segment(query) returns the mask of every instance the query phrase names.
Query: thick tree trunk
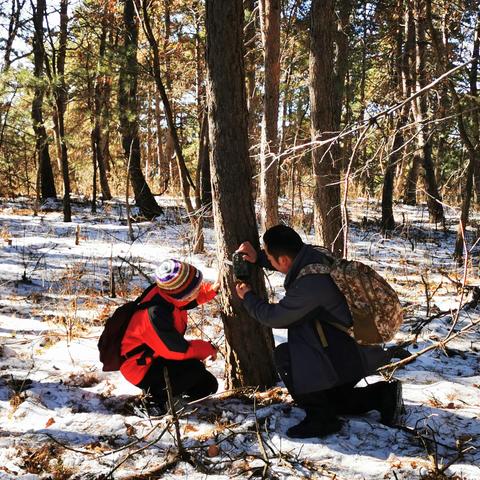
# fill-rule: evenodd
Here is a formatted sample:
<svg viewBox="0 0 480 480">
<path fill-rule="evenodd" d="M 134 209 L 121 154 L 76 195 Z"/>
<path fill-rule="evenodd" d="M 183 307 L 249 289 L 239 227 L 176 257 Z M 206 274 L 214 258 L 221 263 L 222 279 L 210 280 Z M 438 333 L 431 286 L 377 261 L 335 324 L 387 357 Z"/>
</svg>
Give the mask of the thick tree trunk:
<svg viewBox="0 0 480 480">
<path fill-rule="evenodd" d="M 36 152 L 38 156 L 38 172 L 40 195 L 40 199 L 53 198 L 57 198 L 49 150 L 48 138 L 44 124 L 43 117 L 43 104 L 45 83 L 44 68 L 44 52 L 43 45 L 44 41 L 43 22 L 46 7 L 45 0 L 37 0 L 37 4 L 34 10 L 33 20 L 34 26 L 33 48 L 34 58 L 34 69 L 35 83 L 31 114 L 32 118 L 36 141 Z"/>
<path fill-rule="evenodd" d="M 312 141 L 324 141 L 335 136 L 337 128 L 336 96 L 334 54 L 334 41 L 336 34 L 337 20 L 334 7 L 334 0 L 312 0 L 311 10 L 310 43 L 310 81 L 311 133 Z M 340 197 L 340 167 L 338 157 L 338 146 L 336 141 L 315 148 L 312 152 L 312 158 L 315 177 L 314 208 L 314 222 L 317 241 L 323 244 L 334 253 L 339 255 L 343 255 L 343 242 Z"/>
<path fill-rule="evenodd" d="M 262 36 L 264 52 L 264 94 L 260 159 L 261 171 L 261 215 L 262 227 L 265 230 L 279 223 L 278 210 L 278 186 L 279 164 L 277 156 L 278 152 L 278 125 L 279 103 L 280 61 L 280 0 L 259 0 Z"/>
<path fill-rule="evenodd" d="M 138 38 L 138 26 L 136 20 L 133 0 L 124 0 L 124 10 L 123 14 L 124 26 L 124 47 L 119 79 L 119 114 L 123 148 L 126 162 L 129 167 L 129 171 L 136 202 L 143 216 L 150 219 L 162 213 L 161 209 L 155 200 L 141 170 L 141 155 L 138 126 L 137 84 L 138 70 L 137 58 Z"/>
<path fill-rule="evenodd" d="M 229 259 L 240 243 L 247 240 L 258 248 L 258 233 L 254 209 L 251 184 L 252 172 L 249 160 L 247 110 L 243 53 L 243 0 L 207 0 L 206 5 L 208 84 L 208 106 L 212 172 L 213 206 L 218 256 L 220 264 Z M 233 276 L 230 269 L 223 268 L 221 293 L 222 315 L 227 343 L 226 366 L 227 388 L 251 385 L 268 387 L 276 383 L 272 356 L 273 338 L 270 330 L 264 327 L 248 316 L 235 292 Z M 255 270 L 251 283 L 257 293 L 264 295 L 265 289 L 261 273 Z"/>
</svg>

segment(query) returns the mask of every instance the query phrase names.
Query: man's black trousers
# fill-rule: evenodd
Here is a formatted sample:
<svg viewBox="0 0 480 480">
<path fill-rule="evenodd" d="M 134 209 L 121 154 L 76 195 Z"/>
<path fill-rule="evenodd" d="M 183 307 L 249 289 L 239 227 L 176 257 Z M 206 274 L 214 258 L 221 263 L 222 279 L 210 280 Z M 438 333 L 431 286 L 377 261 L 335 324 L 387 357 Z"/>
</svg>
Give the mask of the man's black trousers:
<svg viewBox="0 0 480 480">
<path fill-rule="evenodd" d="M 362 379 L 360 378 L 329 389 L 301 394 L 297 394 L 293 388 L 289 347 L 287 343 L 283 343 L 275 348 L 275 361 L 277 370 L 294 401 L 296 402 L 298 406 L 306 410 L 308 414 L 328 420 L 339 414 L 359 414 L 380 408 L 380 393 L 386 382 L 379 382 L 363 387 L 353 388 Z"/>
</svg>

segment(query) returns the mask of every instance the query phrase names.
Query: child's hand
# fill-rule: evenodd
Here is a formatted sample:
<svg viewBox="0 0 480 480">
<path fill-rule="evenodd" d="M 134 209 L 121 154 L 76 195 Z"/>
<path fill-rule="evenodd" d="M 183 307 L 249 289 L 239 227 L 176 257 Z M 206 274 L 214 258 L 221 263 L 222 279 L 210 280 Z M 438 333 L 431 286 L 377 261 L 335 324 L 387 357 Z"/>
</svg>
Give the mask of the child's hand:
<svg viewBox="0 0 480 480">
<path fill-rule="evenodd" d="M 219 293 L 217 292 L 219 291 L 221 286 L 221 281 L 219 277 L 216 282 L 212 284 L 212 288 L 215 292 Z"/>
<path fill-rule="evenodd" d="M 218 352 L 216 348 L 214 347 L 213 346 L 214 351 L 212 353 L 209 358 L 212 360 L 210 361 L 215 361 L 217 358 L 217 354 Z"/>
</svg>

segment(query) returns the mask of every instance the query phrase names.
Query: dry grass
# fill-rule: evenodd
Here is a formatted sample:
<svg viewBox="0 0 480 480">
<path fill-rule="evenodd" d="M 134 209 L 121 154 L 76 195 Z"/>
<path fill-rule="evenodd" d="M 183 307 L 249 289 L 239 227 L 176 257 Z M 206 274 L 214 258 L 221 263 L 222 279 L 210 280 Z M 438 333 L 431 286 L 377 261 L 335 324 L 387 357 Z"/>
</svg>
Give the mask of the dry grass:
<svg viewBox="0 0 480 480">
<path fill-rule="evenodd" d="M 65 385 L 84 388 L 88 388 L 97 385 L 101 381 L 98 376 L 95 372 L 88 372 L 84 373 L 71 373 L 68 378 L 68 379 L 64 381 Z"/>
<path fill-rule="evenodd" d="M 74 471 L 64 465 L 61 458 L 62 448 L 55 444 L 48 443 L 36 449 L 27 448 L 18 452 L 24 463 L 24 467 L 27 472 L 33 474 L 44 474 L 48 472 L 49 474 L 48 478 L 55 480 L 64 480 L 68 479 L 73 475 Z"/>
</svg>

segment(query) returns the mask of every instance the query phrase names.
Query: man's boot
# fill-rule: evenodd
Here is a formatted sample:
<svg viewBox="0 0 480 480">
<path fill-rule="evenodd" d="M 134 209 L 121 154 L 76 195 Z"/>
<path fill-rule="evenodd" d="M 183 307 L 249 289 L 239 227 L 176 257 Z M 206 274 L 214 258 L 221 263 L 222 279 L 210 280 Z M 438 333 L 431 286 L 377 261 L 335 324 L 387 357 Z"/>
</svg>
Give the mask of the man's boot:
<svg viewBox="0 0 480 480">
<path fill-rule="evenodd" d="M 371 384 L 364 387 L 358 387 L 354 388 L 348 385 L 335 388 L 326 393 L 331 403 L 335 405 L 337 414 L 362 414 L 372 410 L 378 411 L 381 416 L 381 422 L 386 425 L 393 425 L 398 423 L 403 408 L 402 391 L 402 386 L 400 380 L 395 380 L 390 382 L 382 381 Z"/>
<path fill-rule="evenodd" d="M 304 419 L 298 424 L 288 429 L 286 434 L 291 438 L 302 438 L 323 437 L 341 430 L 342 425 L 337 417 L 334 409 L 323 392 L 311 392 L 313 393 L 302 395 L 296 395 L 295 399 L 301 408 L 305 409 L 306 415 Z"/>
<path fill-rule="evenodd" d="M 400 423 L 399 422 L 403 407 L 402 386 L 401 382 L 398 379 L 393 381 L 384 383 L 380 392 L 379 405 L 378 409 L 381 415 L 381 423 L 390 426 Z"/>
<path fill-rule="evenodd" d="M 287 432 L 288 437 L 293 438 L 311 438 L 316 437 L 320 438 L 339 431 L 343 425 L 337 417 L 329 418 L 328 419 L 316 409 L 306 407 L 306 417 L 298 424 L 288 429 Z"/>
</svg>

